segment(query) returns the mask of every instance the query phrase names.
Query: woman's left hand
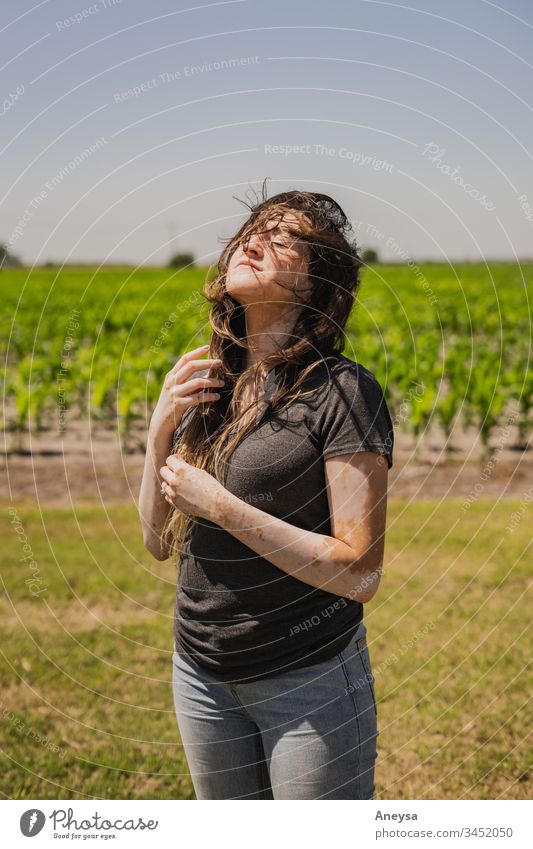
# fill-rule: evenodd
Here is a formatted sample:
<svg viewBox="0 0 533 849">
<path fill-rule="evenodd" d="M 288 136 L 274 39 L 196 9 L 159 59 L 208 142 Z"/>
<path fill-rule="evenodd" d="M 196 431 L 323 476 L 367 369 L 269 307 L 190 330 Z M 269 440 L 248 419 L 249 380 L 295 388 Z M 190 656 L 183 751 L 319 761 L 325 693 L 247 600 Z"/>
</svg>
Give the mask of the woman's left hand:
<svg viewBox="0 0 533 849">
<path fill-rule="evenodd" d="M 170 455 L 166 461 L 166 466 L 160 468 L 160 474 L 163 479 L 162 489 L 168 502 L 184 513 L 201 518 L 210 519 L 216 510 L 223 495 L 226 491 L 220 482 L 209 473 L 190 464 L 175 455 Z"/>
</svg>

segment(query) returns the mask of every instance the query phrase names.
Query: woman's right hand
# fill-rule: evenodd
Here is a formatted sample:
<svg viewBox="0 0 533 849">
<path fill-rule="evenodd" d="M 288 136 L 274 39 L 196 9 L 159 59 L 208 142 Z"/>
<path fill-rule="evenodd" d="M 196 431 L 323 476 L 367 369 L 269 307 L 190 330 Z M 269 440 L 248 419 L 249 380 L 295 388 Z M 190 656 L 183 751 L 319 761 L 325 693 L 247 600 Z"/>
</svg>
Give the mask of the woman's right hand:
<svg viewBox="0 0 533 849">
<path fill-rule="evenodd" d="M 175 365 L 166 375 L 159 399 L 154 410 L 150 423 L 150 431 L 155 432 L 164 432 L 166 436 L 174 433 L 187 409 L 200 403 L 215 400 L 221 396 L 217 391 L 224 384 L 224 380 L 211 376 L 195 377 L 196 372 L 220 366 L 222 361 L 218 359 L 210 359 L 202 360 L 198 358 L 207 352 L 209 345 L 205 345 L 185 353 L 178 360 Z"/>
</svg>

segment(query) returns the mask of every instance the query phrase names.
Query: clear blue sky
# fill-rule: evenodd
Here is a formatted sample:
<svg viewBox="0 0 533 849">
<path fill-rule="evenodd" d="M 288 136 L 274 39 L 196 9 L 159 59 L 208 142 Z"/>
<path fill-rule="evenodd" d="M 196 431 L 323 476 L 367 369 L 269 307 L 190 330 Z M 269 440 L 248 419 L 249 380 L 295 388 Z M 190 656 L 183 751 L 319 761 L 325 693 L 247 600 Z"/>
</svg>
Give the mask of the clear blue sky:
<svg viewBox="0 0 533 849">
<path fill-rule="evenodd" d="M 448 260 L 533 257 L 533 4 L 527 0 L 450 2 L 335 0 L 314 5 L 307 0 L 240 0 L 209 3 L 165 0 L 19 1 L 1 5 L 0 36 L 2 74 L 0 239 L 27 263 L 50 260 L 127 262 L 161 265 L 174 250 L 192 250 L 204 262 L 214 262 L 221 246 L 217 238 L 231 235 L 243 218 L 243 207 L 232 198 L 270 178 L 270 193 L 296 187 L 330 193 L 341 203 L 357 227 L 361 246 L 378 248 L 384 260 L 401 258 Z"/>
</svg>

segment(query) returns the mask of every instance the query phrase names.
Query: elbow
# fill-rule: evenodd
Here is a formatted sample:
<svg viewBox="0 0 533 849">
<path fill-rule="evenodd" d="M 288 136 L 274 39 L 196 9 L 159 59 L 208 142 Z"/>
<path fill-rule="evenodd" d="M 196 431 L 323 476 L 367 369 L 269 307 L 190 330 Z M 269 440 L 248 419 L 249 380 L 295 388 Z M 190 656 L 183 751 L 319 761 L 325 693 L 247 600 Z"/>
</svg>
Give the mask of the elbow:
<svg viewBox="0 0 533 849">
<path fill-rule="evenodd" d="M 144 538 L 144 546 L 146 549 L 156 560 L 161 562 L 168 559 L 170 555 L 170 552 L 162 546 L 159 540 L 155 540 L 152 538 L 148 539 Z"/>
<path fill-rule="evenodd" d="M 376 589 L 371 592 L 367 591 L 362 591 L 358 594 L 357 601 L 362 604 L 366 604 L 370 602 L 373 598 L 376 593 Z"/>
<path fill-rule="evenodd" d="M 360 562 L 355 562 L 351 564 L 350 569 L 352 576 L 350 594 L 351 599 L 362 604 L 368 603 L 373 599 L 377 592 L 380 582 L 383 561 L 380 561 L 371 568 L 362 570 Z"/>
<path fill-rule="evenodd" d="M 142 536 L 144 548 L 158 561 L 163 561 L 167 559 L 171 556 L 171 548 L 164 536 L 162 531 L 160 532 L 155 524 L 152 525 L 145 521 L 141 521 Z"/>
</svg>

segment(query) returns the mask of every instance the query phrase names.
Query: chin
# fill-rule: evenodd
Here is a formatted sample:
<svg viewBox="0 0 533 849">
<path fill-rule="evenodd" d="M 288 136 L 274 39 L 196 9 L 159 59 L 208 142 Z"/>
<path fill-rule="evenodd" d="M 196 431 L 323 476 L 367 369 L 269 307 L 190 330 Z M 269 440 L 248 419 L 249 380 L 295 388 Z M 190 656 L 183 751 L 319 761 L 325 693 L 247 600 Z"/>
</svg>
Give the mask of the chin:
<svg viewBox="0 0 533 849">
<path fill-rule="evenodd" d="M 232 286 L 226 286 L 226 292 L 237 302 L 242 306 L 243 306 L 264 301 L 263 294 L 257 285 L 234 285 Z"/>
<path fill-rule="evenodd" d="M 254 273 L 249 267 L 243 266 L 232 271 L 226 281 L 226 292 L 238 301 L 240 296 L 244 297 L 256 295 L 261 291 L 261 286 Z"/>
</svg>

